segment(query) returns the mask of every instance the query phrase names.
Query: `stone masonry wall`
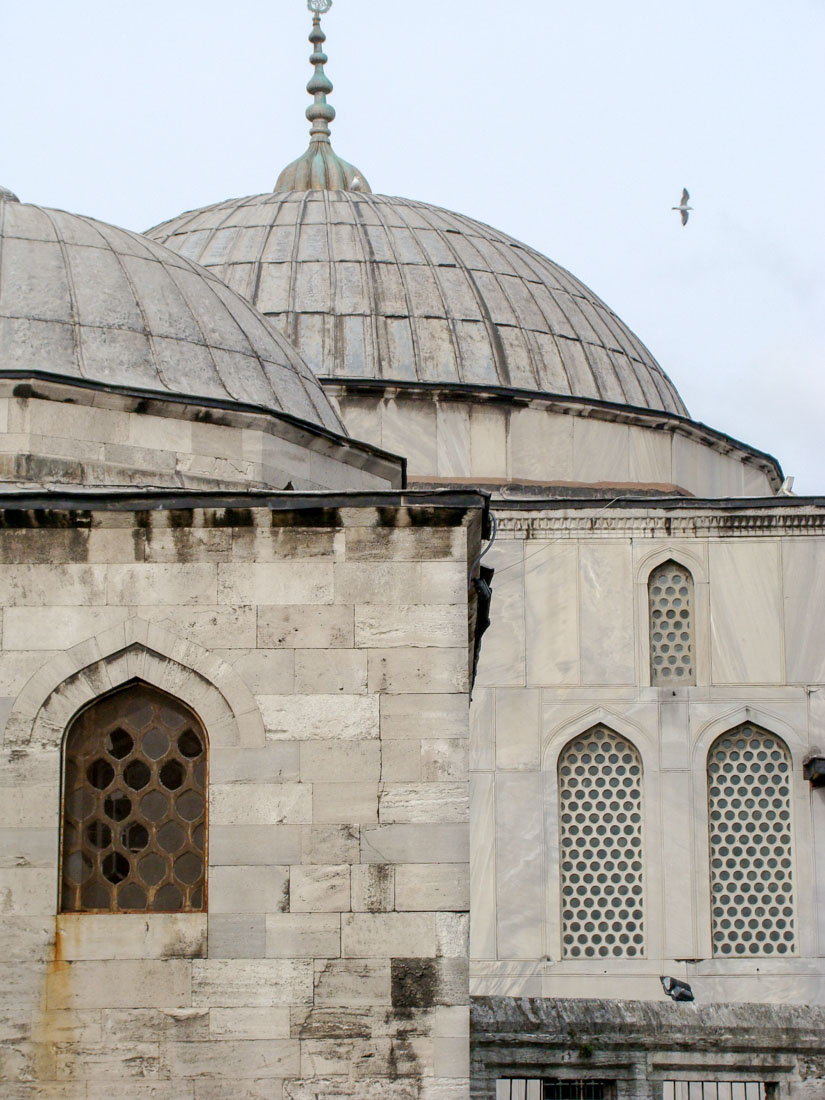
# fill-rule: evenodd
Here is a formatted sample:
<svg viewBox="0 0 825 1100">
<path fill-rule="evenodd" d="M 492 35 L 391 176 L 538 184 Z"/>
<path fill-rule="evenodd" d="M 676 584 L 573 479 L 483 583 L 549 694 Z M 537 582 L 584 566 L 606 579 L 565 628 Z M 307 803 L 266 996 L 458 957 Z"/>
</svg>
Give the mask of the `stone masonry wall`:
<svg viewBox="0 0 825 1100">
<path fill-rule="evenodd" d="M 2 633 L 0 656 L 0 728 L 5 727 L 0 775 L 0 1076 L 3 1097 L 156 1100 L 315 1100 L 344 1097 L 366 1100 L 464 1100 L 468 1094 L 468 564 L 478 556 L 479 508 L 323 508 L 304 514 L 273 511 L 7 512 L 0 534 Z M 208 914 L 58 914 L 61 735 L 74 715 L 94 697 L 136 678 L 170 692 L 196 710 L 209 735 Z"/>
</svg>

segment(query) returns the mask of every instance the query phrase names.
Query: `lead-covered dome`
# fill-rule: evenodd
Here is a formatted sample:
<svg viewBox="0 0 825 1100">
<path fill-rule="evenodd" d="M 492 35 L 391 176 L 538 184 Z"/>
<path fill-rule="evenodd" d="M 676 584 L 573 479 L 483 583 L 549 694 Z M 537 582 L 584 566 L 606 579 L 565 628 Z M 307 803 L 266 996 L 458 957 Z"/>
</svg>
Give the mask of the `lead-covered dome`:
<svg viewBox="0 0 825 1100">
<path fill-rule="evenodd" d="M 299 354 L 246 302 L 217 277 L 151 240 L 93 219 L 12 201 L 0 194 L 0 371 L 36 370 L 73 379 L 193 398 L 211 398 L 257 406 L 344 434 L 345 429 L 324 392 Z"/>
<path fill-rule="evenodd" d="M 610 402 L 686 415 L 686 409 L 673 384 L 641 341 L 590 289 L 561 267 L 533 249 L 478 221 L 425 203 L 354 191 L 292 190 L 232 200 L 185 214 L 150 230 L 148 236 L 209 269 L 273 320 L 319 376 L 515 388 Z"/>
</svg>

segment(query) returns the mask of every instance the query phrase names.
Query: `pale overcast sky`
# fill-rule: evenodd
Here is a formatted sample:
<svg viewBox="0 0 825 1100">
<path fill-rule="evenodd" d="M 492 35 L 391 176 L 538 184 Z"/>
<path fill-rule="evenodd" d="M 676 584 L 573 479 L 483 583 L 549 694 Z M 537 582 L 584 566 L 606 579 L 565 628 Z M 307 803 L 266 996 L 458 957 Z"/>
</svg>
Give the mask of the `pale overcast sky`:
<svg viewBox="0 0 825 1100">
<path fill-rule="evenodd" d="M 376 0 L 337 0 L 324 22 L 338 118 L 333 127 L 334 148 L 363 171 L 376 192 L 403 196 L 459 210 L 527 242 L 579 275 L 634 329 L 673 379 L 694 417 L 775 455 L 802 493 L 825 493 L 825 140 L 825 0 L 693 0 L 688 4 L 642 0 L 516 5 L 498 0 L 415 0 L 404 5 Z M 0 180 L 27 201 L 64 208 L 139 230 L 194 207 L 270 189 L 280 169 L 305 149 L 310 18 L 304 0 L 146 0 L 4 2 L 0 16 L 0 88 L 4 117 Z M 696 212 L 685 230 L 672 210 L 686 185 Z"/>
</svg>

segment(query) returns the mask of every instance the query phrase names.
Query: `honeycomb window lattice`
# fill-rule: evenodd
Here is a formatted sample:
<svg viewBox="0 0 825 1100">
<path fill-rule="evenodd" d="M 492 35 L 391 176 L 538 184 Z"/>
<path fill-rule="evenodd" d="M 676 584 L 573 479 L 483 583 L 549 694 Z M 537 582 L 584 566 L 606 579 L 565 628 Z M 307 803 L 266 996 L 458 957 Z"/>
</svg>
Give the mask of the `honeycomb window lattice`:
<svg viewBox="0 0 825 1100">
<path fill-rule="evenodd" d="M 648 585 L 650 621 L 650 656 L 651 684 L 655 686 L 675 684 L 695 684 L 694 626 L 693 621 L 693 579 L 689 571 L 672 559 L 656 568 L 650 575 Z"/>
<path fill-rule="evenodd" d="M 561 902 L 563 957 L 568 958 L 643 957 L 645 949 L 644 930 L 642 796 L 642 763 L 638 751 L 624 737 L 600 725 L 565 745 L 558 764 L 560 816 Z"/>
<path fill-rule="evenodd" d="M 718 738 L 708 755 L 708 776 L 713 952 L 716 957 L 744 957 L 789 955 L 795 953 L 795 912 L 792 859 L 791 762 L 787 748 L 777 737 L 755 726 L 745 725 Z"/>
<path fill-rule="evenodd" d="M 207 748 L 205 732 L 193 713 L 182 703 L 146 685 L 133 685 L 103 697 L 80 714 L 69 729 L 65 742 L 61 885 L 61 907 L 63 912 L 203 911 L 205 905 L 206 781 Z"/>
</svg>

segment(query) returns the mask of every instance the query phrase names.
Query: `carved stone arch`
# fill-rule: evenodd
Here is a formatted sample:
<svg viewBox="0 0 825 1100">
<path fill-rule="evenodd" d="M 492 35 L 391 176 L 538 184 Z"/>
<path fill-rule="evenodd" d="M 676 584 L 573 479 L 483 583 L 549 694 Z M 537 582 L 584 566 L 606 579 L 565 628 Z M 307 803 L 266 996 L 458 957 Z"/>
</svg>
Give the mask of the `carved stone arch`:
<svg viewBox="0 0 825 1100">
<path fill-rule="evenodd" d="M 137 679 L 180 699 L 197 714 L 208 731 L 211 745 L 264 745 L 265 737 L 262 717 L 253 695 L 238 673 L 227 663 L 195 643 L 182 639 L 159 625 L 133 618 L 57 655 L 32 676 L 15 701 L 7 723 L 4 740 L 7 747 L 34 745 L 42 749 L 60 749 L 65 732 L 75 715 L 99 697 Z"/>
<path fill-rule="evenodd" d="M 749 704 L 734 707 L 703 724 L 698 731 L 692 747 L 692 757 L 693 769 L 697 774 L 705 769 L 709 750 L 719 737 L 743 724 L 751 724 L 761 727 L 781 740 L 800 767 L 807 748 L 807 743 L 790 724 L 778 716 L 762 708 Z"/>
<path fill-rule="evenodd" d="M 561 835 L 558 772 L 559 759 L 565 747 L 592 729 L 603 727 L 626 740 L 641 758 L 642 767 L 645 904 L 645 955 L 650 958 L 660 957 L 662 930 L 656 915 L 660 907 L 661 860 L 658 846 L 653 841 L 661 832 L 660 779 L 658 760 L 658 732 L 648 730 L 620 714 L 602 707 L 591 707 L 572 720 L 560 725 L 546 738 L 542 762 L 543 779 L 544 855 L 546 894 L 546 930 L 545 939 L 548 955 L 559 959 L 563 957 L 565 948 L 563 943 L 561 882 L 559 856 Z"/>
<path fill-rule="evenodd" d="M 683 683 L 679 682 L 652 685 L 677 691 L 682 687 L 708 684 L 710 680 L 710 625 L 709 576 L 707 562 L 694 548 L 681 541 L 658 546 L 639 558 L 635 568 L 635 594 L 638 683 L 643 687 L 653 684 L 651 654 L 651 612 L 649 588 L 650 579 L 657 569 L 671 561 L 689 573 L 692 591 L 691 628 L 693 655 L 693 675 Z"/>
<path fill-rule="evenodd" d="M 713 956 L 723 958 L 779 957 L 798 954 L 799 933 L 796 897 L 798 890 L 794 865 L 793 764 L 790 749 L 780 736 L 749 720 L 720 733 L 709 746 L 706 771 L 707 779 Z"/>
<path fill-rule="evenodd" d="M 801 736 L 785 721 L 767 710 L 751 705 L 738 705 L 730 708 L 702 725 L 693 742 L 691 754 L 691 770 L 694 778 L 692 802 L 696 872 L 694 876 L 699 956 L 709 958 L 713 954 L 711 877 L 708 763 L 710 750 L 721 737 L 746 725 L 752 725 L 775 737 L 789 752 L 792 762 L 790 782 L 792 790 L 791 804 L 795 801 L 794 788 L 804 785 L 801 772 L 806 745 Z M 797 849 L 802 850 L 810 840 L 806 841 L 808 823 L 803 815 L 796 813 L 794 824 Z M 805 922 L 801 918 L 806 909 L 805 895 L 797 891 L 797 902 L 801 927 Z"/>
<path fill-rule="evenodd" d="M 640 557 L 636 563 L 636 582 L 646 585 L 652 571 L 669 560 L 673 560 L 689 570 L 695 583 L 708 583 L 709 578 L 707 565 L 702 556 L 684 543 L 680 542 L 661 545 Z"/>
<path fill-rule="evenodd" d="M 568 743 L 595 726 L 604 725 L 625 738 L 641 755 L 645 773 L 657 771 L 657 755 L 658 741 L 655 734 L 647 731 L 642 727 L 618 713 L 603 707 L 593 707 L 559 726 L 547 738 L 543 750 L 542 769 L 554 773 L 562 750 Z"/>
</svg>

